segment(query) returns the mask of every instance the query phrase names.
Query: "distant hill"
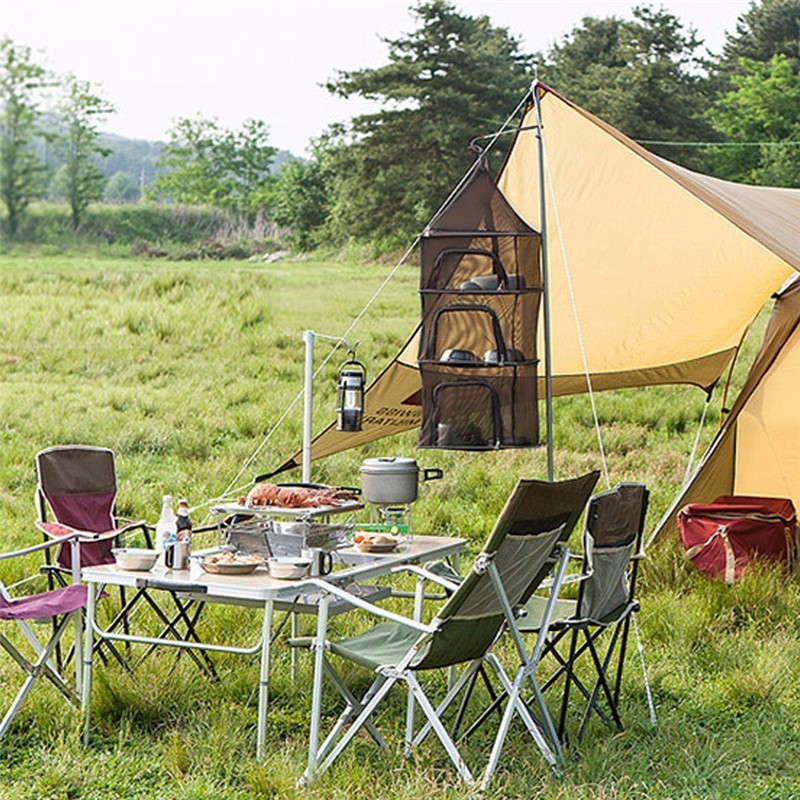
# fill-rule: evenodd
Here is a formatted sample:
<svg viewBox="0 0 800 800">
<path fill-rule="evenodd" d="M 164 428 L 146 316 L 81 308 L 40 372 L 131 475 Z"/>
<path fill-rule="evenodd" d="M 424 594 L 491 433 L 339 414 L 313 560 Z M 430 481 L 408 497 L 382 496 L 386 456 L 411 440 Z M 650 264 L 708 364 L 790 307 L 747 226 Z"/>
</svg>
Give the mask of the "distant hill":
<svg viewBox="0 0 800 800">
<path fill-rule="evenodd" d="M 127 138 L 118 134 L 102 133 L 100 142 L 112 152 L 108 157 L 97 160 L 97 165 L 106 179 L 116 176 L 115 180 L 123 179 L 140 190 L 147 187 L 153 182 L 156 172 L 156 163 L 166 142 Z M 45 163 L 48 172 L 55 174 L 61 165 L 60 160 L 43 139 L 38 142 L 38 150 Z M 285 150 L 278 150 L 273 163 L 273 171 L 278 171 L 284 163 L 294 158 L 293 154 Z"/>
<path fill-rule="evenodd" d="M 98 165 L 104 176 L 108 178 L 118 173 L 127 173 L 140 187 L 148 187 L 154 179 L 156 171 L 155 164 L 161 153 L 162 149 L 166 143 L 162 141 L 151 141 L 127 138 L 116 134 L 105 133 L 100 136 L 102 145 L 110 149 L 111 153 L 108 157 L 98 160 Z"/>
<path fill-rule="evenodd" d="M 166 142 L 131 139 L 115 134 L 104 133 L 101 137 L 102 144 L 112 150 L 111 155 L 99 162 L 100 169 L 107 178 L 119 172 L 127 173 L 143 186 L 148 186 L 153 180 L 155 176 L 155 164 Z M 287 161 L 295 157 L 289 151 L 279 150 L 275 157 L 273 164 L 273 171 L 277 171 Z"/>
</svg>

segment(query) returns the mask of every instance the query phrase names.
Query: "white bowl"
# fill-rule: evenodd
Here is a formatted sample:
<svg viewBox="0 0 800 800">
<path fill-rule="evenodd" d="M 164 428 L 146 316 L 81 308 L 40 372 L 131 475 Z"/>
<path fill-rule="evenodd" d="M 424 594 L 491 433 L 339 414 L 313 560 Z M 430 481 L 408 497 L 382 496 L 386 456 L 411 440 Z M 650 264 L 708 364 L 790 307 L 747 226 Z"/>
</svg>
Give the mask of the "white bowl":
<svg viewBox="0 0 800 800">
<path fill-rule="evenodd" d="M 305 576 L 311 564 L 310 560 L 301 558 L 287 556 L 285 557 L 273 557 L 268 559 L 267 563 L 269 571 L 271 577 L 279 579 L 298 579 Z"/>
<path fill-rule="evenodd" d="M 111 550 L 115 558 L 117 566 L 125 570 L 138 571 L 148 571 L 154 566 L 158 556 L 158 551 L 150 549 L 136 548 L 115 548 Z"/>
</svg>

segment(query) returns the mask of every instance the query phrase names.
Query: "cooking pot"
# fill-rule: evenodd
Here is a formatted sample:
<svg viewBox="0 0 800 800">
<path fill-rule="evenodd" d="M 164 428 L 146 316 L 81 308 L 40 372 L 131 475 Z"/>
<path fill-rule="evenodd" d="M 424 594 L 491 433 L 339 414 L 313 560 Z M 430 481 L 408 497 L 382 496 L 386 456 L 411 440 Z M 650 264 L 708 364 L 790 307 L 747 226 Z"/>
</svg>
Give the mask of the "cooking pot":
<svg viewBox="0 0 800 800">
<path fill-rule="evenodd" d="M 442 354 L 440 360 L 445 361 L 473 362 L 478 360 L 477 356 L 472 352 L 464 349 L 448 348 Z"/>
<path fill-rule="evenodd" d="M 420 469 L 414 459 L 393 457 L 381 457 L 364 460 L 360 466 L 362 498 L 365 503 L 380 505 L 404 505 L 416 501 L 420 476 Z M 444 473 L 439 469 L 423 469 L 421 480 L 426 481 L 442 478 Z"/>
</svg>

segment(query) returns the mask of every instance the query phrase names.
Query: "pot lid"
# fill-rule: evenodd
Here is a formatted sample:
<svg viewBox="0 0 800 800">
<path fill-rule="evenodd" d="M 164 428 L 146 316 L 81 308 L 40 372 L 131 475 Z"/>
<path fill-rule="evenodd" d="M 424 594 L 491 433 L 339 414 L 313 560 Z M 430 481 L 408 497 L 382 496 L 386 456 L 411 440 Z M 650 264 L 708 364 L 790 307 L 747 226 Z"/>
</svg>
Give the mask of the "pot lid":
<svg viewBox="0 0 800 800">
<path fill-rule="evenodd" d="M 361 463 L 360 471 L 372 474 L 377 473 L 395 474 L 400 473 L 418 473 L 419 469 L 415 460 L 411 458 L 393 457 L 380 457 L 366 459 Z"/>
</svg>

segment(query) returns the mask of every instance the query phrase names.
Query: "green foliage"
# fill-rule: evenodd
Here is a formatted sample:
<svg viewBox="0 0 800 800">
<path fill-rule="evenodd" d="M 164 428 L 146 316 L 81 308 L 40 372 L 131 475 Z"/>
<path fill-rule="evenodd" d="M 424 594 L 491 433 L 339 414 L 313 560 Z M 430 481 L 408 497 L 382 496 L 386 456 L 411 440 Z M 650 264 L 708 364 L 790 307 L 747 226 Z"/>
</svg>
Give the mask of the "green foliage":
<svg viewBox="0 0 800 800">
<path fill-rule="evenodd" d="M 567 97 L 621 130 L 631 138 L 652 141 L 707 141 L 711 130 L 702 115 L 708 105 L 707 84 L 701 71 L 703 64 L 698 53 L 701 42 L 692 30 L 685 31 L 679 19 L 668 11 L 636 6 L 631 21 L 610 17 L 600 19 L 588 17 L 561 42 L 550 49 L 543 60 L 542 72 L 543 80 Z M 650 149 L 672 160 L 694 167 L 700 166 L 702 157 L 696 149 L 647 145 Z"/>
<path fill-rule="evenodd" d="M 718 97 L 708 116 L 715 128 L 730 142 L 760 142 L 760 146 L 720 147 L 716 153 L 717 174 L 728 179 L 758 184 L 794 187 L 800 186 L 800 70 L 794 69 L 789 58 L 784 55 L 774 55 L 767 64 L 740 58 L 739 71 L 730 77 L 732 89 Z"/>
<path fill-rule="evenodd" d="M 39 96 L 49 80 L 45 69 L 34 61 L 30 48 L 16 44 L 7 36 L 0 39 L 0 193 L 6 209 L 8 233 L 12 236 L 16 234 L 20 220 L 30 202 L 42 193 L 42 162 L 32 148 L 32 142 L 37 132 L 37 122 L 40 114 L 38 106 Z"/>
<path fill-rule="evenodd" d="M 749 10 L 740 16 L 734 34 L 728 34 L 717 69 L 724 74 L 728 75 L 738 72 L 740 67 L 740 58 L 765 63 L 770 61 L 773 56 L 781 54 L 787 56 L 796 70 L 800 61 L 800 0 L 761 0 L 761 2 L 753 2 Z"/>
<path fill-rule="evenodd" d="M 301 250 L 309 250 L 316 242 L 315 235 L 326 221 L 329 198 L 330 171 L 324 165 L 325 154 L 321 153 L 321 159 L 316 156 L 311 161 L 291 160 L 282 167 L 276 178 L 272 216 L 275 222 L 280 226 L 288 229 L 290 244 Z"/>
<path fill-rule="evenodd" d="M 271 165 L 277 150 L 267 144 L 268 128 L 262 120 L 247 120 L 239 131 L 222 130 L 216 121 L 198 116 L 194 119 L 180 118 L 170 132 L 170 138 L 157 164 L 159 171 L 148 195 L 153 198 L 166 199 L 186 204 L 208 204 L 221 209 L 251 216 L 270 207 L 272 190 Z"/>
<path fill-rule="evenodd" d="M 78 230 L 89 203 L 101 197 L 104 180 L 103 175 L 93 159 L 108 155 L 108 149 L 103 146 L 98 125 L 115 109 L 110 103 L 92 91 L 91 85 L 70 75 L 64 81 L 64 95 L 58 107 L 60 115 L 60 133 L 54 139 L 55 149 L 61 154 L 65 196 L 70 207 L 73 230 Z"/>
<path fill-rule="evenodd" d="M 93 204 L 88 208 L 83 220 L 79 239 L 74 234 L 68 209 L 64 205 L 38 203 L 31 206 L 21 223 L 15 242 L 67 248 L 74 248 L 83 243 L 96 243 L 101 242 L 129 246 L 136 242 L 145 242 L 162 247 L 174 244 L 192 245 L 198 242 L 231 235 L 234 227 L 230 218 L 222 212 L 208 207 L 190 207 L 178 205 L 130 204 L 120 206 Z"/>
<path fill-rule="evenodd" d="M 129 203 L 137 202 L 141 197 L 141 188 L 131 176 L 129 173 L 120 171 L 113 174 L 106 182 L 103 191 L 103 201 L 114 204 Z"/>
<path fill-rule="evenodd" d="M 488 17 L 469 17 L 458 12 L 452 3 L 436 0 L 413 7 L 419 26 L 406 37 L 387 41 L 390 62 L 382 67 L 343 72 L 327 88 L 336 95 L 346 98 L 356 96 L 378 101 L 382 110 L 354 118 L 347 127 L 334 127 L 323 142 L 334 176 L 329 225 L 333 235 L 340 240 L 351 237 L 370 240 L 402 233 L 407 236 L 418 232 L 445 198 L 473 159 L 466 149 L 473 136 L 497 130 L 522 97 L 530 79 L 530 58 L 520 53 L 518 42 L 505 29 L 492 26 Z"/>
</svg>

